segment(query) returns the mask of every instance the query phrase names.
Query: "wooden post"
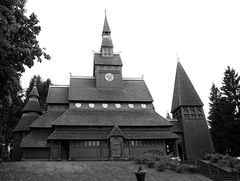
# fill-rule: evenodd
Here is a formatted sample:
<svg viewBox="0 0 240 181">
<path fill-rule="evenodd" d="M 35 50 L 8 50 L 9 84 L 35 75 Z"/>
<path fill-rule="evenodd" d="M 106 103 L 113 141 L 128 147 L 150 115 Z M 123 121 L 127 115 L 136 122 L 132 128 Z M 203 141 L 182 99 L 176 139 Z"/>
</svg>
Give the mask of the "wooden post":
<svg viewBox="0 0 240 181">
<path fill-rule="evenodd" d="M 59 144 L 58 147 L 58 160 L 61 160 L 61 141 L 59 141 L 58 144 Z"/>
<path fill-rule="evenodd" d="M 173 141 L 175 142 L 174 147 L 176 148 L 174 149 L 176 153 L 175 154 L 176 157 L 179 157 L 178 147 L 177 144 L 177 140 Z"/>
<path fill-rule="evenodd" d="M 71 161 L 71 147 L 72 145 L 70 140 L 68 144 L 69 144 L 69 156 L 68 160 Z"/>
<path fill-rule="evenodd" d="M 49 159 L 51 162 L 52 158 L 52 152 L 53 144 L 52 143 L 53 141 L 51 139 L 50 144 L 50 150 Z"/>
</svg>

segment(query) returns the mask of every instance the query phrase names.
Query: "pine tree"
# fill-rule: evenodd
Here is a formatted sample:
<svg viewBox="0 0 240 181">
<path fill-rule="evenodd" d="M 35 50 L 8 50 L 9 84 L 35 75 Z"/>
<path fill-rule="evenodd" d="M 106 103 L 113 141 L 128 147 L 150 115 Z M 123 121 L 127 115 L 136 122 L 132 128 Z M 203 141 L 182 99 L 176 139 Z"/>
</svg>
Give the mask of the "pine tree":
<svg viewBox="0 0 240 181">
<path fill-rule="evenodd" d="M 238 156 L 240 152 L 240 131 L 239 133 L 240 127 L 239 109 L 240 95 L 240 87 L 239 83 L 240 79 L 239 75 L 235 71 L 235 70 L 228 67 L 225 72 L 222 84 L 220 90 L 214 85 L 212 86 L 210 96 L 210 107 L 209 116 L 211 129 L 210 129 L 216 151 L 220 153 L 228 153 L 232 155 Z"/>
</svg>

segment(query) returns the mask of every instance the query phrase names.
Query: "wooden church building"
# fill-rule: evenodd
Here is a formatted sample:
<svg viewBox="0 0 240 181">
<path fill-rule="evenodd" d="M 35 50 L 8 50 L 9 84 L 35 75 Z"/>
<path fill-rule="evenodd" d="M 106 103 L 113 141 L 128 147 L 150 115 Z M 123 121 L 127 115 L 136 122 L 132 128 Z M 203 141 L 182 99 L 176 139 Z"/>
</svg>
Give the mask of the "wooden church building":
<svg viewBox="0 0 240 181">
<path fill-rule="evenodd" d="M 190 159 L 196 156 L 199 158 L 203 153 L 214 151 L 202 107 L 202 103 L 181 65 L 178 63 L 172 106 L 173 119 L 166 119 L 161 116 L 154 110 L 153 99 L 143 79 L 139 78 L 125 78 L 121 75 L 123 66 L 120 55 L 113 52 L 113 44 L 111 38 L 111 32 L 105 15 L 100 53 L 94 53 L 93 77 L 70 76 L 70 85 L 63 86 L 57 85 L 49 87 L 47 99 L 47 110 L 43 115 L 39 108 L 37 87 L 35 85 L 29 97 L 28 102 L 24 108 L 22 117 L 14 131 L 13 156 L 13 160 L 26 160 L 30 159 L 39 160 L 98 160 L 123 159 L 142 154 L 146 152 L 152 152 L 163 155 L 179 156 L 183 159 Z"/>
</svg>

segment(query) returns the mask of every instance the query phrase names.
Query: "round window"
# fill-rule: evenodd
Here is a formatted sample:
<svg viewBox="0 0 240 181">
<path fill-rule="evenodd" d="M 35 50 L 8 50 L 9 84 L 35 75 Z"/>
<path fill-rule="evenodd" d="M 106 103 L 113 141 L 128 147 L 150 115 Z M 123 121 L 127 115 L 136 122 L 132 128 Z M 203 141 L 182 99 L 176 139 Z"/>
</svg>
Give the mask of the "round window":
<svg viewBox="0 0 240 181">
<path fill-rule="evenodd" d="M 89 103 L 89 107 L 92 108 L 96 107 L 95 106 L 95 104 L 93 103 Z"/>
<path fill-rule="evenodd" d="M 129 108 L 134 108 L 134 105 L 132 104 L 128 104 Z"/>
<path fill-rule="evenodd" d="M 145 109 L 147 106 L 146 104 L 141 104 L 141 107 Z"/>
<path fill-rule="evenodd" d="M 117 108 L 121 108 L 121 104 L 115 104 L 116 109 Z"/>
<path fill-rule="evenodd" d="M 102 104 L 103 109 L 104 108 L 108 108 L 108 104 Z"/>
<path fill-rule="evenodd" d="M 81 103 L 75 103 L 75 107 L 80 108 L 82 106 Z"/>
</svg>

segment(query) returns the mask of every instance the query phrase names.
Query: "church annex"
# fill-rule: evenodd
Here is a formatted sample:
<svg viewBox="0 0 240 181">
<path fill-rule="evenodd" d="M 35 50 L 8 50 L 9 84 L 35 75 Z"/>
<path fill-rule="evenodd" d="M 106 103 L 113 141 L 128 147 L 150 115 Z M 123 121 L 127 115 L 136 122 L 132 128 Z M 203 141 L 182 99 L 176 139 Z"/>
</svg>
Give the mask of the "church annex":
<svg viewBox="0 0 240 181">
<path fill-rule="evenodd" d="M 13 160 L 26 160 L 30 159 L 39 160 L 99 160 L 122 159 L 142 154 L 146 152 L 155 152 L 162 155 L 166 155 L 179 156 L 183 159 L 191 159 L 195 156 L 199 158 L 206 152 L 210 152 L 214 151 L 202 107 L 203 105 L 180 63 L 178 63 L 172 106 L 173 119 L 166 119 L 159 115 L 154 109 L 152 97 L 143 79 L 139 78 L 125 78 L 121 75 L 123 66 L 120 55 L 113 52 L 113 44 L 111 38 L 111 31 L 106 16 L 105 16 L 100 53 L 94 53 L 93 77 L 70 76 L 70 85 L 62 86 L 55 85 L 49 87 L 47 102 L 48 106 L 46 112 L 42 114 L 38 101 L 38 94 L 36 86 L 34 86 L 27 103 L 23 111 L 23 115 L 14 131 L 13 156 Z"/>
</svg>

